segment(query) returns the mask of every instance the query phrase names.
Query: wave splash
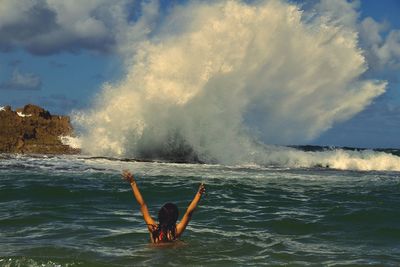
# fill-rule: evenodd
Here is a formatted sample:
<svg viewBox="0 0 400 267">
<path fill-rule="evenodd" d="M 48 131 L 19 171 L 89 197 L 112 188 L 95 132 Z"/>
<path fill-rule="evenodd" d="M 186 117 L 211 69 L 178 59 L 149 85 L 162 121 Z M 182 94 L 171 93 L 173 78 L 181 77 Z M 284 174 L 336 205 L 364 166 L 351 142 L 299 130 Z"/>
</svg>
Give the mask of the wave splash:
<svg viewBox="0 0 400 267">
<path fill-rule="evenodd" d="M 183 6 L 176 6 L 165 18 L 160 19 L 155 31 L 131 45 L 131 53 L 126 56 L 126 77 L 113 84 L 106 84 L 90 110 L 77 112 L 73 115 L 73 123 L 80 132 L 82 150 L 88 154 L 121 157 L 188 160 L 232 165 L 253 162 L 259 164 L 280 164 L 294 166 L 326 165 L 338 168 L 390 169 L 400 161 L 397 157 L 388 155 L 360 153 L 355 156 L 338 151 L 325 156 L 326 161 L 321 159 L 321 154 L 309 154 L 300 151 L 261 145 L 258 140 L 276 144 L 305 142 L 311 140 L 336 123 L 348 119 L 359 112 L 375 98 L 385 91 L 386 81 L 367 80 L 361 76 L 368 69 L 362 51 L 357 45 L 357 33 L 348 28 L 331 25 L 322 17 L 304 18 L 303 13 L 297 6 L 281 1 L 262 1 L 255 4 L 247 4 L 236 1 L 219 1 L 212 3 L 189 3 Z M 345 165 L 337 156 L 351 159 Z M 382 161 L 392 162 L 380 165 Z"/>
<path fill-rule="evenodd" d="M 343 170 L 376 171 L 400 171 L 400 157 L 394 154 L 380 151 L 368 150 L 329 149 L 325 149 L 321 151 L 304 151 L 296 149 L 283 147 L 270 147 L 262 157 L 260 154 L 258 164 L 264 164 L 266 163 L 279 166 L 285 166 L 295 168 L 311 168 L 315 167 L 328 168 Z M 396 154 L 400 153 L 398 150 Z"/>
</svg>

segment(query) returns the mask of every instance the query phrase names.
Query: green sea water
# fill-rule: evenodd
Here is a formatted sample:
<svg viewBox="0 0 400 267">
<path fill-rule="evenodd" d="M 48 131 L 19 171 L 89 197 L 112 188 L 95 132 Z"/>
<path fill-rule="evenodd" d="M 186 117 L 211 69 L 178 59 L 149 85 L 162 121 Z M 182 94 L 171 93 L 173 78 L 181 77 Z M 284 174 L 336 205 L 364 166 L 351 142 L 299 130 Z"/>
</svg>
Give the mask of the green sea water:
<svg viewBox="0 0 400 267">
<path fill-rule="evenodd" d="M 217 165 L 183 164 L 131 162 L 70 156 L 60 157 L 40 157 L 2 156 L 0 166 L 0 266 L 367 266 L 400 266 L 400 172 L 371 172 L 341 171 L 317 168 L 311 169 L 270 168 L 253 166 L 242 166 L 232 167 Z M 149 244 L 149 235 L 129 186 L 120 176 L 120 171 L 126 168 L 137 174 L 137 181 L 151 213 L 156 216 L 158 209 L 166 202 L 173 202 L 177 204 L 182 215 L 195 193 L 200 182 L 205 182 L 207 190 L 180 242 L 174 246 L 164 247 L 155 247 Z"/>
</svg>

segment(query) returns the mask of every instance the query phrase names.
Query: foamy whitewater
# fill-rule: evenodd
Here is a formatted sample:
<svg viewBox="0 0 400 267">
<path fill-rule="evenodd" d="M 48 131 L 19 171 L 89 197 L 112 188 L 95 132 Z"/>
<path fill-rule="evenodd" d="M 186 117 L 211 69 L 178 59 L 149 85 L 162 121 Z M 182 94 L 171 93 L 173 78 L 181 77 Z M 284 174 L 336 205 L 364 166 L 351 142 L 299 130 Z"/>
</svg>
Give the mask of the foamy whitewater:
<svg viewBox="0 0 400 267">
<path fill-rule="evenodd" d="M 341 150 L 322 152 L 306 152 L 264 144 L 288 144 L 308 142 L 337 123 L 348 119 L 364 109 L 375 98 L 385 92 L 386 81 L 368 79 L 363 76 L 369 67 L 358 43 L 358 33 L 350 27 L 333 22 L 326 16 L 320 16 L 302 11 L 298 6 L 281 1 L 273 0 L 248 4 L 235 1 L 191 2 L 182 6 L 176 6 L 165 16 L 144 9 L 142 17 L 138 19 L 137 25 L 150 21 L 145 34 L 132 37 L 137 28 L 127 29 L 120 49 L 126 60 L 126 75 L 119 81 L 106 84 L 90 109 L 73 113 L 73 123 L 79 131 L 79 142 L 84 153 L 99 156 L 157 159 L 174 158 L 229 165 L 257 164 L 262 166 L 277 165 L 292 167 L 328 166 L 339 169 L 374 170 L 400 170 L 400 158 L 394 155 L 370 151 L 350 152 Z"/>
</svg>

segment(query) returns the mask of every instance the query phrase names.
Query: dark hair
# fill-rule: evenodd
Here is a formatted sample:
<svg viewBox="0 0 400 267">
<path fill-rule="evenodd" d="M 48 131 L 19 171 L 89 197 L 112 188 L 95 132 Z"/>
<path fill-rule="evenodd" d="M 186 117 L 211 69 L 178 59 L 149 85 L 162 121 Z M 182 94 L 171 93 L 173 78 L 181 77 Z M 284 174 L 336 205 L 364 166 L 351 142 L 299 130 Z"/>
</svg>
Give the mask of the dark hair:
<svg viewBox="0 0 400 267">
<path fill-rule="evenodd" d="M 157 226 L 156 230 L 152 232 L 154 242 L 157 243 L 159 242 L 172 241 L 176 239 L 176 223 L 179 216 L 179 212 L 178 208 L 175 204 L 171 203 L 166 203 L 161 208 L 158 213 L 158 219 L 159 223 Z"/>
</svg>

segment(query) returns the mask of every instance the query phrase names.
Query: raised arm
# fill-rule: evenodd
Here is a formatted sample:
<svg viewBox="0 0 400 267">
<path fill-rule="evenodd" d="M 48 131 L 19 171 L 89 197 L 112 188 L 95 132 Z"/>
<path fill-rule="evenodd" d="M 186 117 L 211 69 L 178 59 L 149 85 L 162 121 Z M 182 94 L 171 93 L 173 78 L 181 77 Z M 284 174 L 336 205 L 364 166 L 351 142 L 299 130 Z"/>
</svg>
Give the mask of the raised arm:
<svg viewBox="0 0 400 267">
<path fill-rule="evenodd" d="M 130 183 L 133 193 L 137 201 L 140 206 L 140 209 L 144 219 L 150 231 L 151 229 L 152 231 L 152 226 L 156 224 L 150 215 L 146 204 L 141 194 L 139 189 L 133 176 L 128 170 L 124 170 L 122 174 L 123 178 Z"/>
<path fill-rule="evenodd" d="M 178 237 L 183 233 L 191 219 L 193 213 L 202 196 L 205 192 L 205 187 L 203 183 L 201 183 L 197 192 L 194 198 L 188 207 L 185 214 L 180 222 L 177 226 L 177 231 L 176 236 Z"/>
</svg>

